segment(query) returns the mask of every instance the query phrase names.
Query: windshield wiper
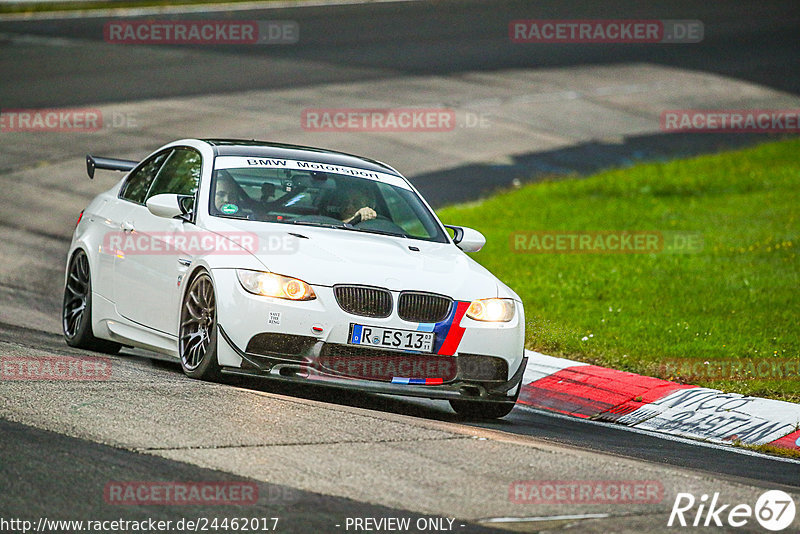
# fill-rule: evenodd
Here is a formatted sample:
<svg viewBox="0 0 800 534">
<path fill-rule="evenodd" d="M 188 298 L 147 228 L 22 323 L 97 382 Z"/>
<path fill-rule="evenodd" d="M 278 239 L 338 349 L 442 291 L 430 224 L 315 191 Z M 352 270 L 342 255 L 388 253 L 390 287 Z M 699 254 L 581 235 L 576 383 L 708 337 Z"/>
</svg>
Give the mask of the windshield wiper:
<svg viewBox="0 0 800 534">
<path fill-rule="evenodd" d="M 353 227 L 356 231 L 360 232 L 391 236 L 398 237 L 409 238 L 408 234 L 385 231 L 373 229 L 364 229 Z"/>
<path fill-rule="evenodd" d="M 330 223 L 315 221 L 289 220 L 291 221 L 284 221 L 282 222 L 297 225 L 301 225 L 321 227 L 343 229 L 353 229 L 354 227 L 345 223 Z"/>
<path fill-rule="evenodd" d="M 374 229 L 359 228 L 348 223 L 331 223 L 316 221 L 306 221 L 294 219 L 295 220 L 283 221 L 285 223 L 297 225 L 303 225 L 320 227 L 342 229 L 367 233 L 390 236 L 397 237 L 408 238 L 409 234 L 392 232 Z"/>
</svg>

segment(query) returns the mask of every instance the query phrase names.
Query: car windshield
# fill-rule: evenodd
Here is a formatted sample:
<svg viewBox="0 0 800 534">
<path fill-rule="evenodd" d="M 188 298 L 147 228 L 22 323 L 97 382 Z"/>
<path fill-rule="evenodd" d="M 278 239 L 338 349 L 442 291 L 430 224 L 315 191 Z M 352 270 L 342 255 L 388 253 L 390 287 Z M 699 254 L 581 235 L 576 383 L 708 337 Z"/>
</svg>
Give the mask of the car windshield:
<svg viewBox="0 0 800 534">
<path fill-rule="evenodd" d="M 279 223 L 327 227 L 440 242 L 448 242 L 435 218 L 413 190 L 375 180 L 328 172 L 261 167 L 257 168 L 228 168 L 214 170 L 209 210 L 215 216 Z"/>
</svg>

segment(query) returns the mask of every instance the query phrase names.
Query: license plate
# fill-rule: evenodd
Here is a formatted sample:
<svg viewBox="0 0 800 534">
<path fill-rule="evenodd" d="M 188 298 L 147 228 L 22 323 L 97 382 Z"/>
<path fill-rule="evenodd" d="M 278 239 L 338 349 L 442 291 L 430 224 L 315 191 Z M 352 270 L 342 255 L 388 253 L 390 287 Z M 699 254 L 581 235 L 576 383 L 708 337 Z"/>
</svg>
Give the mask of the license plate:
<svg viewBox="0 0 800 534">
<path fill-rule="evenodd" d="M 433 332 L 424 332 L 376 327 L 356 324 L 351 324 L 351 330 L 349 344 L 370 346 L 378 348 L 387 348 L 401 350 L 432 353 L 435 335 Z"/>
</svg>

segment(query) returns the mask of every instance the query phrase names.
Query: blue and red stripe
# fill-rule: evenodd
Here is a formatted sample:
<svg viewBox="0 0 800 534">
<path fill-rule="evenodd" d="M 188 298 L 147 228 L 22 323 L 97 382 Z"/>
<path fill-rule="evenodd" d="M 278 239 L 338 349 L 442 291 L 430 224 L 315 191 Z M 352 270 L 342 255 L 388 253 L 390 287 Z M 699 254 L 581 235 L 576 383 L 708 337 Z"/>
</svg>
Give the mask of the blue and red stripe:
<svg viewBox="0 0 800 534">
<path fill-rule="evenodd" d="M 443 378 L 413 378 L 393 377 L 391 382 L 397 384 L 424 385 L 436 385 L 443 384 Z"/>
<path fill-rule="evenodd" d="M 434 353 L 442 355 L 452 355 L 456 352 L 465 331 L 466 330 L 459 325 L 470 304 L 470 302 L 456 301 L 448 317 L 434 326 L 435 340 Z"/>
</svg>

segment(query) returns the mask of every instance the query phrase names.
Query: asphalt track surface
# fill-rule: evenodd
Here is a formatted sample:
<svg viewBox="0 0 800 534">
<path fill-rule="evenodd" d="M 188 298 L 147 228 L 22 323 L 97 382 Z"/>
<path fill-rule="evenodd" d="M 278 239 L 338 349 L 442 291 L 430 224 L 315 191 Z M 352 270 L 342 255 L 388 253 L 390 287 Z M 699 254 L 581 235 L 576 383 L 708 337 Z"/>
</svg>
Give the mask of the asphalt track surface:
<svg viewBox="0 0 800 534">
<path fill-rule="evenodd" d="M 230 517 L 279 517 L 285 532 L 333 531 L 349 517 L 438 517 L 398 507 L 386 506 L 265 481 L 263 475 L 244 477 L 229 469 L 216 470 L 199 467 L 191 452 L 205 448 L 191 443 L 195 436 L 189 436 L 185 447 L 175 447 L 176 455 L 158 456 L 165 447 L 109 446 L 104 439 L 84 439 L 63 434 L 92 436 L 93 428 L 62 430 L 73 424 L 92 426 L 92 405 L 108 403 L 101 426 L 132 425 L 132 432 L 148 428 L 148 418 L 159 419 L 157 412 L 132 419 L 121 406 L 125 388 L 119 388 L 120 399 L 114 399 L 98 391 L 86 398 L 56 387 L 54 392 L 67 427 L 56 427 L 59 433 L 0 419 L 0 494 L 4 497 L 0 517 L 109 520 L 121 517 L 128 520 Z M 411 425 L 456 425 L 482 439 L 508 441 L 518 436 L 523 445 L 530 445 L 530 466 L 553 462 L 552 453 L 570 455 L 582 450 L 599 454 L 590 464 L 587 479 L 597 478 L 594 469 L 619 473 L 619 479 L 630 479 L 628 459 L 644 460 L 632 471 L 642 478 L 650 463 L 679 478 L 678 484 L 703 480 L 717 491 L 739 485 L 762 490 L 781 489 L 795 494 L 800 486 L 800 464 L 698 444 L 687 440 L 675 441 L 647 433 L 635 433 L 609 425 L 556 416 L 519 407 L 501 422 L 464 424 L 443 402 L 332 391 L 316 387 L 291 388 L 253 379 L 227 379 L 222 387 L 288 397 L 313 409 L 318 401 L 336 409 L 354 409 L 375 418 L 399 418 Z M 258 485 L 261 498 L 255 506 L 150 505 L 121 507 L 103 501 L 103 488 L 111 481 L 154 481 L 253 482 Z M 172 385 L 168 390 L 180 391 L 178 384 L 203 388 L 201 384 L 183 377 L 179 365 L 141 351 L 126 350 L 114 358 L 115 380 L 129 373 L 119 367 L 134 366 L 142 381 L 141 398 L 148 400 L 147 383 Z M 10 347 L 33 347 L 51 356 L 81 355 L 80 351 L 65 346 L 58 335 L 3 323 L 0 327 L 0 341 L 7 355 Z M 50 393 L 42 390 L 39 398 L 28 399 L 34 410 L 50 411 Z M 566 472 L 563 465 L 551 479 L 580 480 L 584 465 Z M 460 532 L 492 531 L 485 525 L 459 519 Z M 281 456 L 281 447 L 246 452 L 247 458 Z M 619 516 L 610 528 L 627 531 L 632 527 Z M 20 396 L 8 388 L 4 397 L 6 403 L 19 402 Z M 11 409 L 14 419 L 27 419 L 24 410 Z M 300 435 L 309 430 L 328 436 L 324 428 L 300 429 Z M 175 405 L 175 417 L 187 417 L 181 406 Z M 664 485 L 679 490 L 665 474 Z M 252 413 L 252 425 L 264 416 Z M 331 459 L 336 469 L 345 471 L 347 466 L 336 466 L 337 458 Z M 542 457 L 546 443 L 554 448 Z M 187 463 L 174 460 L 185 455 Z M 504 480 L 508 473 L 495 473 Z M 514 472 L 512 479 L 525 478 Z M 230 445 L 218 445 L 222 452 Z M 637 516 L 626 510 L 625 516 Z M 114 383 L 109 390 L 114 395 Z"/>
<path fill-rule="evenodd" d="M 339 81 L 386 79 L 409 74 L 455 74 L 467 71 L 525 67 L 559 67 L 643 61 L 716 73 L 799 94 L 798 37 L 800 10 L 796 2 L 701 3 L 690 1 L 645 6 L 640 2 L 483 2 L 461 1 L 308 8 L 294 10 L 235 12 L 232 19 L 292 19 L 302 27 L 301 42 L 291 47 L 193 47 L 191 57 L 128 47 L 109 50 L 97 46 L 105 19 L 0 22 L 0 33 L 43 37 L 5 47 L 0 40 L 0 108 L 70 106 L 270 88 L 316 86 Z M 800 487 L 800 464 L 622 430 L 608 425 L 563 418 L 519 408 L 501 422 L 465 425 L 442 403 L 355 394 L 335 395 L 313 387 L 291 390 L 252 381 L 235 381 L 222 386 L 221 396 L 244 390 L 294 398 L 312 412 L 321 410 L 318 403 L 366 414 L 378 422 L 401 421 L 410 427 L 448 428 L 448 432 L 475 434 L 503 443 L 517 439 L 530 450 L 532 463 L 555 466 L 554 455 L 588 455 L 573 469 L 548 472 L 551 478 L 578 479 L 592 476 L 591 464 L 601 473 L 635 474 L 637 466 L 656 469 L 665 477 L 684 477 L 751 490 Z M 113 439 L 91 427 L 97 419 L 55 421 L 52 433 L 44 416 L 35 415 L 59 400 L 59 391 L 6 388 L 0 402 L 4 419 L 0 424 L 0 517 L 114 518 L 120 510 L 103 504 L 98 492 L 109 480 L 230 480 L 249 472 L 245 466 L 226 467 L 225 460 L 192 457 L 192 447 L 173 446 L 170 455 Z M 508 20 L 526 18 L 702 19 L 706 29 L 705 41 L 696 45 L 515 46 L 507 41 Z M 268 483 L 263 473 L 253 476 L 267 496 L 272 488 L 291 488 L 292 502 L 270 502 L 246 511 L 248 516 L 281 516 L 287 532 L 331 531 L 344 517 L 420 515 L 409 510 L 442 510 L 434 504 L 414 505 L 412 499 L 367 498 L 352 489 L 353 498 L 328 490 L 331 483 L 316 485 L 313 479 L 297 484 Z M 0 341 L 18 353 L 80 354 L 66 347 L 55 333 L 2 322 Z M 152 375 L 155 386 L 188 383 L 173 364 L 127 352 L 113 361 Z M 196 507 L 142 507 L 125 509 L 125 518 L 226 515 L 234 516 L 242 510 Z M 657 530 L 647 513 L 616 518 L 583 524 L 584 530 Z M 31 310 L 57 315 L 59 297 L 16 288 L 4 298 L 24 298 Z M 63 406 L 84 406 L 88 398 L 65 390 Z M 42 236 L 66 247 L 66 229 L 56 227 Z M 714 140 L 721 147 L 751 142 L 752 138 L 730 136 Z M 78 38 L 67 46 L 53 44 L 58 37 Z M 99 393 L 97 398 L 119 409 L 113 398 Z M 464 520 L 464 531 L 480 531 L 480 526 Z M 106 413 L 104 423 L 114 427 L 116 413 Z M 405 507 L 375 504 L 387 500 L 406 503 Z M 598 154 L 584 148 L 584 163 Z M 130 423 L 140 430 L 148 427 L 134 417 Z M 31 403 L 29 412 L 19 407 L 20 398 Z M 4 237 L 14 236 L 15 229 L 5 226 Z M 504 473 L 509 480 L 526 477 L 520 474 Z M 457 514 L 475 520 L 488 515 Z M 664 144 L 658 135 L 647 146 Z M 562 521 L 545 525 L 568 528 Z M 377 480 L 382 466 L 373 466 Z M 436 487 L 427 496 L 436 501 Z M 478 456 L 488 464 L 494 459 Z M 414 466 L 408 465 L 411 480 Z"/>
<path fill-rule="evenodd" d="M 112 447 L 0 420 L 2 439 L 3 462 L 0 466 L 0 490 L 4 498 L 1 515 L 6 518 L 46 518 L 54 520 L 61 518 L 113 521 L 122 518 L 129 521 L 179 521 L 182 517 L 195 522 L 199 518 L 268 518 L 266 525 L 281 530 L 293 532 L 331 532 L 348 517 L 407 517 L 415 521 L 424 516 L 400 510 L 358 502 L 349 499 L 300 491 L 289 487 L 257 482 L 259 496 L 274 496 L 265 503 L 209 508 L 197 505 L 159 505 L 128 507 L 121 513 L 118 507 L 104 505 L 97 492 L 111 480 L 155 480 L 201 481 L 213 483 L 255 482 L 244 478 L 152 456 L 136 454 Z M 498 530 L 459 521 L 460 532 L 490 533 Z"/>
<path fill-rule="evenodd" d="M 83 45 L 52 49 L 46 54 L 20 49 L 0 55 L 5 81 L 0 88 L 0 100 L 4 108 L 93 104 L 131 99 L 231 92 L 253 89 L 293 87 L 370 78 L 391 78 L 403 74 L 439 74 L 478 70 L 646 62 L 716 73 L 800 94 L 797 33 L 800 26 L 800 9 L 796 2 L 774 0 L 724 3 L 683 0 L 668 2 L 557 0 L 539 2 L 498 0 L 490 1 L 459 0 L 455 1 L 408 2 L 258 11 L 237 11 L 221 17 L 219 13 L 179 17 L 192 18 L 251 20 L 294 20 L 300 25 L 300 42 L 289 46 L 201 46 L 193 50 L 224 54 L 203 60 L 186 61 L 180 56 L 155 56 L 134 46 L 117 46 L 112 52 L 92 45 L 103 40 L 103 26 L 109 19 L 1 22 L 0 32 L 81 38 Z M 526 45 L 510 43 L 508 35 L 509 20 L 530 19 L 695 19 L 703 21 L 706 35 L 701 43 L 660 45 L 600 44 L 591 45 Z M 236 61 L 251 58 L 262 63 Z"/>
<path fill-rule="evenodd" d="M 298 23 L 301 35 L 297 44 L 254 46 L 109 46 L 103 42 L 103 27 L 110 19 L 103 17 L 64 20 L 0 21 L 0 107 L 7 109 L 91 105 L 162 98 L 239 93 L 248 90 L 322 87 L 330 83 L 397 79 L 414 75 L 446 75 L 457 79 L 461 73 L 490 73 L 507 69 L 536 69 L 647 64 L 689 71 L 708 72 L 800 96 L 800 71 L 798 67 L 800 8 L 790 0 L 724 3 L 681 0 L 670 2 L 508 1 L 447 0 L 427 2 L 401 2 L 289 9 L 139 17 L 146 19 L 179 19 L 290 20 Z M 572 146 L 522 153 L 515 149 L 512 164 L 499 166 L 476 162 L 409 175 L 434 206 L 469 200 L 520 178 L 524 181 L 540 175 L 577 173 L 582 174 L 643 159 L 658 160 L 753 144 L 770 138 L 767 134 L 635 134 L 609 144 L 590 139 Z M 508 22 L 517 19 L 581 19 L 690 19 L 704 22 L 704 41 L 693 44 L 512 44 L 508 37 Z M 462 181 L 463 187 L 452 188 L 453 180 Z M 396 155 L 385 159 L 397 162 Z"/>
</svg>

